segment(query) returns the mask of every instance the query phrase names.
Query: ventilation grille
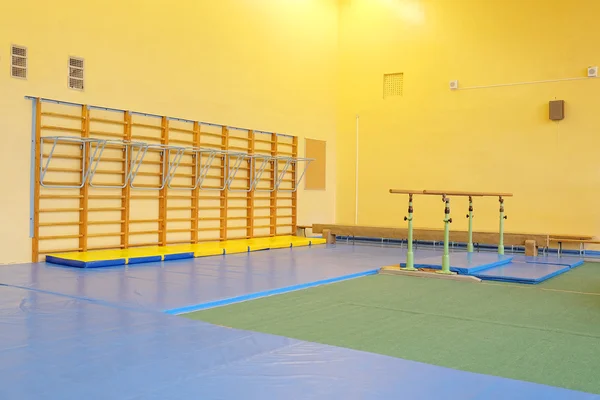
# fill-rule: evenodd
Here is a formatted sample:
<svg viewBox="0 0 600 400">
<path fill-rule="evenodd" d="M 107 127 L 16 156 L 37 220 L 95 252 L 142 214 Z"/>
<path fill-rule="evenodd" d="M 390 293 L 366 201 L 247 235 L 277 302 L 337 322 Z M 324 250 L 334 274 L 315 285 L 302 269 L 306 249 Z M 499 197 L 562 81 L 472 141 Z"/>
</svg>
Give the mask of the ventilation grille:
<svg viewBox="0 0 600 400">
<path fill-rule="evenodd" d="M 69 88 L 77 90 L 84 90 L 84 61 L 82 58 L 70 57 L 69 60 L 69 71 L 68 82 Z"/>
<path fill-rule="evenodd" d="M 383 97 L 385 98 L 395 96 L 403 96 L 403 73 L 394 73 L 392 74 L 384 74 Z"/>
<path fill-rule="evenodd" d="M 11 48 L 11 76 L 16 78 L 27 79 L 27 48 L 20 46 L 14 46 L 14 44 Z"/>
</svg>

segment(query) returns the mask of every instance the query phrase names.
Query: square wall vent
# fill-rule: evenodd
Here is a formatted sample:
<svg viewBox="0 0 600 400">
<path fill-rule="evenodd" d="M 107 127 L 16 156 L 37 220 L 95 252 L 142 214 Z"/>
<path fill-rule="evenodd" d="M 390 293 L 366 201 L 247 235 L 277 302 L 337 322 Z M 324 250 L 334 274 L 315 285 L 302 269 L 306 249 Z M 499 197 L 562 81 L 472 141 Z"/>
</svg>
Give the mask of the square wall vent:
<svg viewBox="0 0 600 400">
<path fill-rule="evenodd" d="M 383 81 L 383 95 L 384 99 L 390 97 L 399 96 L 403 96 L 403 73 L 393 73 L 391 74 L 384 74 Z"/>
<path fill-rule="evenodd" d="M 27 55 L 27 48 L 22 46 L 13 45 L 11 48 L 11 76 L 16 78 L 27 79 L 27 66 L 28 62 Z"/>
<path fill-rule="evenodd" d="M 77 90 L 84 90 L 84 60 L 81 58 L 73 57 L 69 57 L 68 74 L 68 84 L 69 88 Z"/>
</svg>

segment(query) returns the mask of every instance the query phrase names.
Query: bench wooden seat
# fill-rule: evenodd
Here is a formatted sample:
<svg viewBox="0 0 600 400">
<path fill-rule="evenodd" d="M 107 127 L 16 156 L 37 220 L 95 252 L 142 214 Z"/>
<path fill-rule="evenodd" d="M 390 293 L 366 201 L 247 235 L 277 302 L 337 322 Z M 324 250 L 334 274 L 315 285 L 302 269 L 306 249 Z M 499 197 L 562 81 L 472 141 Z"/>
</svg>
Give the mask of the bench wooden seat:
<svg viewBox="0 0 600 400">
<path fill-rule="evenodd" d="M 558 244 L 558 254 L 561 255 L 562 251 L 563 244 L 567 243 L 579 244 L 579 248 L 580 254 L 585 253 L 585 244 L 600 244 L 600 239 L 595 239 L 591 236 L 584 236 L 564 235 L 570 237 L 562 237 L 553 235 L 549 238 L 549 242 Z"/>
<path fill-rule="evenodd" d="M 329 230 L 332 235 L 343 236 L 363 237 L 396 239 L 407 239 L 408 235 L 408 229 L 404 228 L 364 226 L 332 224 L 313 224 L 313 233 L 323 233 L 324 230 Z M 524 246 L 526 240 L 531 240 L 535 241 L 538 247 L 548 247 L 549 243 L 549 235 L 545 234 L 515 233 L 504 233 L 504 245 Z M 444 238 L 444 229 L 415 228 L 413 231 L 413 239 L 423 241 L 442 242 Z M 487 232 L 479 231 L 473 233 L 473 243 L 496 245 L 499 243 L 499 236 L 498 232 Z M 450 232 L 450 242 L 463 243 L 468 242 L 468 231 L 456 231 L 454 230 Z"/>
<path fill-rule="evenodd" d="M 297 225 L 296 228 L 297 229 L 296 236 L 306 237 L 306 229 L 311 229 L 312 227 L 312 225 Z"/>
</svg>

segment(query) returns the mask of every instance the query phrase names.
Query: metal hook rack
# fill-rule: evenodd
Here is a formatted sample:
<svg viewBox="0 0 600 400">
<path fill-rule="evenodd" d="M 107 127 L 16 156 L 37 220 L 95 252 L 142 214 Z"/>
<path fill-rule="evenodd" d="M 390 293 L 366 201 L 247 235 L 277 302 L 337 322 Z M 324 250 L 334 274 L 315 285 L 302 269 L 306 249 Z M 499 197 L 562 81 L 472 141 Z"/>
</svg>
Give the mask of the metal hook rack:
<svg viewBox="0 0 600 400">
<path fill-rule="evenodd" d="M 275 190 L 283 192 L 296 192 L 302 179 L 304 176 L 309 165 L 315 159 L 309 158 L 280 157 L 277 159 L 285 159 L 286 163 L 284 167 L 277 177 L 275 184 Z M 293 170 L 298 170 L 298 162 L 306 162 L 306 163 L 301 173 L 297 176 L 293 182 L 293 187 L 290 189 L 284 189 L 280 188 L 281 183 L 283 180 L 290 166 L 294 166 Z"/>
<path fill-rule="evenodd" d="M 227 157 L 229 159 L 228 164 L 228 170 L 227 177 L 225 185 L 228 190 L 234 192 L 247 192 L 251 191 L 251 187 L 247 189 L 239 189 L 231 188 L 231 185 L 235 178 L 244 161 L 248 160 L 250 165 L 249 174 L 252 167 L 252 155 L 246 153 L 236 152 L 228 152 Z M 232 155 L 234 158 L 233 168 L 231 161 Z"/>
<path fill-rule="evenodd" d="M 40 156 L 40 186 L 47 188 L 66 188 L 81 189 L 87 181 L 91 187 L 100 188 L 122 189 L 129 185 L 132 189 L 141 190 L 161 190 L 166 186 L 174 190 L 192 190 L 196 189 L 221 191 L 227 189 L 231 191 L 242 192 L 258 191 L 265 192 L 281 191 L 286 192 L 295 192 L 304 176 L 309 165 L 314 159 L 276 156 L 227 151 L 208 148 L 200 148 L 176 146 L 138 142 L 64 136 L 47 136 L 41 137 Z M 75 185 L 58 185 L 45 183 L 44 179 L 57 146 L 60 142 L 81 145 L 83 159 L 88 161 L 81 167 L 81 180 Z M 124 159 L 125 167 L 123 184 L 118 185 L 97 184 L 93 182 L 103 155 L 107 147 L 121 147 L 125 153 Z M 161 181 L 159 186 L 153 187 L 145 187 L 135 186 L 134 182 L 149 151 L 159 151 L 161 155 Z M 197 178 L 192 186 L 178 187 L 172 185 L 173 180 L 185 154 L 191 152 L 194 159 L 193 167 Z M 204 182 L 216 157 L 223 158 L 223 167 L 227 172 L 222 187 L 203 187 Z M 249 187 L 244 189 L 236 189 L 231 186 L 244 162 L 248 162 L 249 166 L 250 182 Z M 273 164 L 273 172 L 275 176 L 274 187 L 260 190 L 257 186 L 269 164 Z M 305 166 L 295 179 L 290 189 L 281 188 L 281 183 L 291 167 L 298 172 L 297 165 L 305 161 Z M 52 146 L 48 156 L 44 157 L 43 146 L 45 142 L 51 142 Z M 278 167 L 280 162 L 285 162 L 282 170 Z"/>
<path fill-rule="evenodd" d="M 92 169 L 96 169 L 98 165 L 91 165 L 94 158 L 98 151 L 104 144 L 105 140 L 100 139 L 65 136 L 46 136 L 40 138 L 40 147 L 39 151 L 40 157 L 40 186 L 47 188 L 70 189 L 81 189 L 85 184 L 88 179 L 89 174 Z M 90 152 L 90 164 L 86 169 L 86 162 L 82 162 L 80 183 L 71 185 L 45 183 L 44 180 L 53 157 L 57 146 L 60 142 L 78 145 L 82 152 L 82 160 L 87 160 L 87 153 Z M 52 146 L 44 164 L 44 142 L 51 142 Z M 96 144 L 95 148 L 92 144 Z"/>
<path fill-rule="evenodd" d="M 136 154 L 137 156 L 146 145 L 145 143 L 116 140 L 105 140 L 100 144 L 98 146 L 98 151 L 93 154 L 90 154 L 90 165 L 93 165 L 89 172 L 88 182 L 90 187 L 99 188 L 124 189 L 129 184 L 130 170 L 131 166 L 130 157 L 134 157 L 134 150 L 137 150 Z M 102 156 L 107 146 L 110 147 L 122 147 L 122 151 L 124 152 L 124 160 L 123 183 L 120 185 L 94 184 L 93 179 L 97 171 L 98 166 L 102 160 Z"/>
<path fill-rule="evenodd" d="M 257 187 L 263 174 L 267 167 L 274 161 L 275 157 L 271 156 L 272 155 L 255 154 L 252 159 L 251 180 L 251 190 L 257 191 L 270 192 L 274 192 L 275 188 L 264 189 L 260 189 Z M 263 159 L 258 170 L 256 167 L 256 161 Z"/>
<path fill-rule="evenodd" d="M 174 176 L 175 172 L 181 161 L 185 147 L 164 145 L 160 144 L 147 144 L 145 142 L 143 148 L 136 153 L 136 157 L 132 157 L 130 172 L 128 178 L 129 185 L 132 189 L 139 190 L 162 190 L 170 179 Z M 139 170 L 149 150 L 155 150 L 160 152 L 162 158 L 161 163 L 161 167 L 162 171 L 161 176 L 161 182 L 160 186 L 154 187 L 146 187 L 134 186 L 134 182 L 139 172 Z M 175 151 L 175 157 L 171 160 L 172 151 Z"/>
</svg>

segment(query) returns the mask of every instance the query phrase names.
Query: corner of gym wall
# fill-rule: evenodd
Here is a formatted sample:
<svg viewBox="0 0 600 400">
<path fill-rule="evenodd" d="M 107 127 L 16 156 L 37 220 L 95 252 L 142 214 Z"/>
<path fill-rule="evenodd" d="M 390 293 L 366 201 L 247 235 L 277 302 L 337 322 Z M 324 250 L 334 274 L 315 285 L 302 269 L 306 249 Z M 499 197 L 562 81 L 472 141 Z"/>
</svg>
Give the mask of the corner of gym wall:
<svg viewBox="0 0 600 400">
<path fill-rule="evenodd" d="M 355 208 L 355 116 L 360 114 L 359 159 L 359 224 L 402 227 L 407 199 L 388 194 L 389 188 L 443 189 L 514 192 L 515 197 L 506 201 L 508 231 L 600 235 L 600 210 L 596 205 L 600 192 L 600 179 L 598 158 L 600 115 L 600 78 L 587 78 L 586 67 L 600 64 L 596 38 L 600 32 L 595 16 L 600 14 L 600 3 L 581 0 L 566 2 L 560 0 L 542 1 L 402 0 L 347 0 L 339 2 L 339 68 L 337 170 L 346 172 L 338 176 L 337 223 L 353 223 Z M 415 204 L 415 221 L 418 227 L 442 228 L 443 208 L 439 199 L 419 199 Z M 476 230 L 497 230 L 497 200 L 475 200 Z M 399 72 L 404 76 L 402 96 L 383 98 L 383 74 Z M 448 82 L 458 79 L 460 88 L 569 78 L 578 80 L 451 91 Z M 555 99 L 566 101 L 566 115 L 563 121 L 549 121 L 548 102 Z M 453 229 L 466 229 L 467 221 L 461 217 L 468 205 L 456 199 L 451 206 L 454 216 Z"/>
<path fill-rule="evenodd" d="M 24 99 L 27 95 L 145 112 L 289 134 L 299 137 L 299 155 L 304 156 L 304 137 L 327 141 L 327 191 L 304 191 L 302 184 L 298 196 L 299 225 L 319 221 L 332 222 L 335 214 L 336 72 L 338 7 L 336 0 L 299 0 L 143 1 L 94 0 L 76 3 L 60 0 L 44 2 L 3 2 L 0 8 L 0 167 L 2 174 L 3 192 L 0 213 L 0 263 L 30 261 L 31 247 L 29 236 L 31 107 L 31 102 Z M 29 55 L 28 76 L 25 80 L 10 78 L 10 48 L 13 44 L 27 47 Z M 85 90 L 81 92 L 67 89 L 67 64 L 69 55 L 85 59 Z"/>
</svg>

